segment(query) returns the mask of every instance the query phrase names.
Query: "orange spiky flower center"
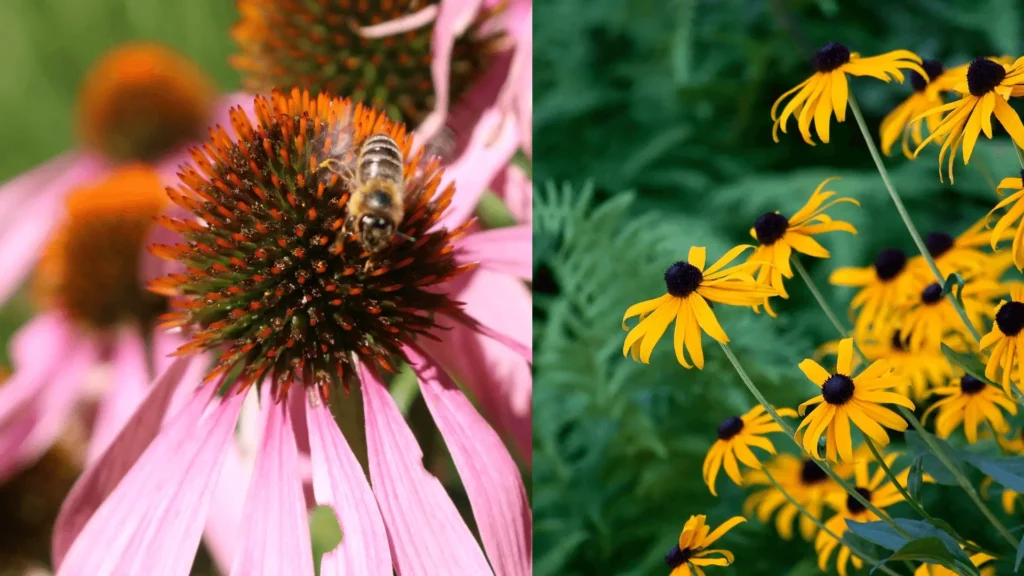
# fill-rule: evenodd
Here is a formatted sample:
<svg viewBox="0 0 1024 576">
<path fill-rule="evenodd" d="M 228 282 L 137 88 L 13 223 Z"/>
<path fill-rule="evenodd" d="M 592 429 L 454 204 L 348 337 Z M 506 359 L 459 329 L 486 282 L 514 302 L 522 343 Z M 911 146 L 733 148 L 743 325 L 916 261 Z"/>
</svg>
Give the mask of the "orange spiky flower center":
<svg viewBox="0 0 1024 576">
<path fill-rule="evenodd" d="M 431 72 L 431 40 L 434 28 L 432 24 L 394 36 L 370 39 L 359 33 L 360 29 L 400 18 L 435 5 L 439 1 L 402 0 L 239 0 L 240 21 L 233 27 L 232 35 L 242 52 L 232 59 L 232 65 L 242 73 L 244 88 L 256 94 L 273 88 L 288 89 L 299 86 L 336 95 L 346 95 L 356 102 L 364 102 L 414 127 L 433 109 L 435 102 Z M 482 26 L 497 10 L 488 11 L 456 41 L 451 57 L 451 98 L 453 102 L 479 77 L 499 41 L 496 36 L 482 33 Z"/>
<path fill-rule="evenodd" d="M 63 221 L 58 225 L 49 241 L 38 266 L 35 278 L 35 297 L 43 307 L 61 309 L 77 322 L 88 327 L 101 329 L 126 321 L 149 321 L 162 311 L 164 299 L 146 291 L 140 279 L 140 262 L 145 255 L 142 249 L 154 220 L 168 204 L 158 174 L 152 169 L 139 165 L 121 167 L 101 182 L 77 189 L 69 195 Z"/>
<path fill-rule="evenodd" d="M 88 73 L 81 90 L 78 114 L 79 131 L 85 145 L 116 161 L 152 161 L 202 134 L 210 120 L 215 94 L 214 86 L 198 67 L 186 58 L 161 45 L 141 43 L 118 46 L 102 57 Z"/>
<path fill-rule="evenodd" d="M 176 296 L 164 324 L 191 329 L 194 339 L 177 353 L 216 350 L 221 353 L 207 380 L 221 379 L 239 392 L 269 379 L 274 396 L 280 399 L 294 382 L 315 389 L 324 400 L 336 385 L 348 386 L 357 360 L 391 370 L 402 357 L 402 347 L 436 327 L 434 313 L 461 314 L 461 306 L 435 287 L 471 267 L 457 265 L 452 257 L 453 243 L 465 231 L 433 228 L 454 195 L 454 185 L 438 190 L 443 171 L 436 159 L 422 166 L 419 154 L 409 157 L 410 138 L 403 127 L 376 110 L 321 93 L 315 100 L 294 88 L 289 97 L 275 90 L 269 98 L 255 97 L 255 125 L 240 108 L 231 110 L 233 137 L 219 126 L 212 130 L 210 142 L 192 151 L 194 165 L 183 166 L 181 187 L 167 190 L 172 200 L 200 220 L 162 219 L 166 226 L 184 235 L 183 244 L 152 246 L 156 255 L 185 264 L 188 272 L 167 277 L 152 284 L 153 291 Z M 325 166 L 340 138 L 350 138 L 354 150 L 374 134 L 389 134 L 404 153 L 405 213 L 390 244 L 375 255 L 365 252 L 356 236 L 343 231 L 351 192 L 348 180 Z"/>
</svg>

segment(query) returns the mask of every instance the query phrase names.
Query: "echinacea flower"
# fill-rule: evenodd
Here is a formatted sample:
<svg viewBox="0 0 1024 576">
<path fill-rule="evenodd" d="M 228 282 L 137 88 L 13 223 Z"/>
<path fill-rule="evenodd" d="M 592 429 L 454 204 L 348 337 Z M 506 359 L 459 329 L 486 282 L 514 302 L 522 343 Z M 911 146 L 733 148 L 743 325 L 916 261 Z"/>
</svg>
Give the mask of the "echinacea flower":
<svg viewBox="0 0 1024 576">
<path fill-rule="evenodd" d="M 866 337 L 876 337 L 890 328 L 896 311 L 905 307 L 916 294 L 922 274 L 917 268 L 908 265 L 906 254 L 900 249 L 884 249 L 878 253 L 872 266 L 859 268 L 855 267 L 846 267 L 835 270 L 830 276 L 829 280 L 832 285 L 861 287 L 850 303 L 850 311 L 856 313 L 854 332 L 860 340 Z"/>
<path fill-rule="evenodd" d="M 921 59 L 915 54 L 906 50 L 896 50 L 881 55 L 864 58 L 838 42 L 829 42 L 817 51 L 812 61 L 816 72 L 809 78 L 786 92 L 774 102 L 771 112 L 774 142 L 779 142 L 778 129 L 786 134 L 786 126 L 790 116 L 797 116 L 799 130 L 805 142 L 814 145 L 810 130 L 812 119 L 818 136 L 822 142 L 829 143 L 830 116 L 835 113 L 837 122 L 845 122 L 849 91 L 847 74 L 854 76 L 869 76 L 888 82 L 894 79 L 903 83 L 903 69 L 914 71 L 926 78 L 927 74 L 920 65 Z M 794 95 L 778 116 L 777 111 L 779 104 L 790 95 Z"/>
<path fill-rule="evenodd" d="M 777 293 L 771 287 L 757 284 L 750 272 L 756 264 L 749 263 L 726 268 L 734 259 L 751 246 L 741 245 L 730 250 L 715 263 L 705 269 L 706 247 L 690 247 L 687 260 L 674 263 L 665 271 L 666 295 L 632 305 L 624 314 L 622 328 L 629 331 L 623 346 L 623 355 L 632 354 L 633 359 L 648 364 L 654 348 L 672 322 L 676 323 L 673 340 L 677 361 L 686 368 L 692 367 L 684 355 L 684 347 L 694 365 L 703 370 L 704 359 L 701 341 L 702 331 L 721 343 L 729 343 L 728 338 L 707 301 L 736 306 L 751 307 L 764 303 L 766 298 Z M 627 326 L 626 320 L 638 316 L 641 322 L 630 330 Z"/>
<path fill-rule="evenodd" d="M 854 465 L 854 486 L 856 491 L 880 511 L 904 500 L 898 488 L 888 478 L 884 470 L 879 465 L 873 476 L 869 476 L 869 464 L 873 461 L 868 458 L 860 458 Z M 823 525 L 841 539 L 848 529 L 847 520 L 863 523 L 881 520 L 878 516 L 846 491 L 828 495 L 828 505 L 838 512 Z M 839 548 L 836 558 L 837 569 L 840 576 L 847 576 L 848 565 L 851 561 L 856 569 L 862 567 L 863 561 L 852 553 L 848 547 L 823 530 L 818 532 L 815 541 L 815 549 L 818 556 L 818 568 L 824 572 L 834 551 Z M 899 453 L 891 453 L 884 457 L 885 465 L 892 470 Z M 909 474 L 909 468 L 895 474 L 898 481 L 905 488 Z"/>
<path fill-rule="evenodd" d="M 943 93 L 953 91 L 956 85 L 966 71 L 966 65 L 961 69 L 945 70 L 941 61 L 925 59 L 920 64 L 928 76 L 923 76 L 915 71 L 909 73 L 910 79 L 914 92 L 883 119 L 879 130 L 881 147 L 884 154 L 890 155 L 893 144 L 902 136 L 902 150 L 908 158 L 913 157 L 907 141 L 912 137 L 915 145 L 919 145 L 923 139 L 923 127 L 925 123 L 930 134 L 940 124 L 940 118 L 931 115 L 926 119 L 918 118 L 921 114 L 944 104 Z"/>
<path fill-rule="evenodd" d="M 993 227 L 990 238 L 991 249 L 995 250 L 999 241 L 1003 239 L 1004 234 L 1011 231 L 1013 240 L 1011 250 L 1013 262 L 1019 271 L 1024 269 L 1024 225 L 1021 225 L 1021 220 L 1024 216 L 1024 178 L 1024 170 L 1021 170 L 1021 178 L 1004 178 L 997 187 L 997 191 L 1002 195 L 1002 190 L 1008 189 L 1015 190 L 1012 194 L 1001 201 L 989 212 L 989 216 L 996 211 L 1009 207 L 1006 213 L 1002 215 Z M 1016 230 L 1012 229 L 1016 223 Z"/>
<path fill-rule="evenodd" d="M 96 466 L 87 471 L 65 503 L 55 531 L 54 552 L 59 575 L 129 573 L 188 574 L 216 481 L 247 391 L 259 395 L 265 424 L 246 495 L 232 573 L 313 575 L 306 502 L 298 466 L 300 454 L 308 451 L 315 503 L 332 508 L 345 532 L 340 546 L 323 557 L 322 574 L 489 574 L 521 576 L 531 573 L 531 514 L 520 474 L 506 448 L 451 379 L 417 343 L 449 319 L 503 342 L 529 361 L 529 347 L 470 317 L 453 298 L 448 282 L 476 265 L 459 263 L 452 243 L 469 229 L 437 226 L 443 212 L 458 199 L 454 183 L 443 187 L 440 163 L 408 154 L 412 137 L 377 111 L 323 94 L 315 98 L 297 90 L 255 98 L 255 123 L 240 109 L 231 110 L 233 136 L 220 128 L 182 171 L 182 185 L 167 194 L 196 219 L 164 221 L 183 236 L 181 243 L 152 247 L 156 255 L 190 264 L 186 270 L 151 285 L 156 291 L 175 295 L 165 325 L 187 327 L 192 338 Z M 373 133 L 389 135 L 404 154 L 405 213 L 390 244 L 369 254 L 355 236 L 341 231 L 351 190 L 337 174 L 321 165 L 340 136 L 358 146 Z M 420 448 L 380 375 L 407 360 L 419 378 L 421 393 L 460 472 L 483 546 L 478 543 L 441 483 L 424 469 Z M 332 416 L 327 403 L 346 401 L 342 392 L 358 385 L 363 406 L 371 486 Z M 180 387 L 178 372 L 194 363 L 193 352 L 219 353 L 202 386 L 186 389 L 183 406 L 174 412 L 158 400 Z M 504 250 L 524 250 L 525 246 L 505 245 Z"/>
<path fill-rule="evenodd" d="M 757 457 L 750 448 L 756 447 L 766 451 L 770 454 L 775 454 L 774 445 L 764 436 L 770 433 L 781 432 L 781 428 L 765 410 L 763 406 L 758 405 L 742 416 L 732 416 L 722 421 L 717 429 L 718 440 L 709 449 L 703 464 L 703 478 L 712 495 L 717 496 L 715 485 L 718 472 L 723 466 L 730 479 L 739 486 L 743 484 L 738 462 L 757 470 L 761 465 Z M 794 409 L 777 409 L 779 416 L 797 417 Z"/>
<path fill-rule="evenodd" d="M 665 557 L 666 564 L 673 569 L 668 576 L 705 576 L 704 567 L 711 566 L 730 566 L 734 560 L 733 553 L 723 549 L 707 549 L 738 524 L 745 522 L 745 518 L 738 516 L 731 518 L 712 531 L 706 523 L 706 515 L 694 515 L 687 520 L 679 537 L 678 544 L 673 547 Z"/>
<path fill-rule="evenodd" d="M 1011 288 L 1011 300 L 1000 302 L 995 311 L 995 321 L 990 332 L 982 338 L 979 345 L 981 350 L 991 349 L 986 365 L 985 376 L 991 381 L 1001 383 L 1005 393 L 1011 395 L 1011 382 L 1021 383 L 1024 372 L 1024 341 L 1021 337 L 1021 331 L 1024 327 L 1024 287 L 1016 285 Z M 1012 378 L 1012 373 L 1016 365 L 1017 379 Z"/>
<path fill-rule="evenodd" d="M 912 307 L 902 314 L 901 331 L 912 352 L 930 351 L 934 352 L 939 350 L 944 340 L 951 335 L 957 335 L 964 341 L 972 338 L 971 332 L 961 319 L 953 303 L 942 292 L 942 286 L 936 281 L 925 287 Z M 983 328 L 985 320 L 992 318 L 992 305 L 995 299 L 1009 292 L 1009 286 L 984 277 L 968 278 L 963 288 L 959 290 L 959 295 L 968 319 L 975 328 L 979 330 Z"/>
<path fill-rule="evenodd" d="M 83 185 L 100 183 L 119 164 L 145 162 L 170 180 L 184 152 L 184 145 L 192 139 L 201 137 L 210 123 L 226 120 L 228 107 L 240 98 L 235 94 L 216 99 L 211 83 L 194 64 L 163 46 L 131 43 L 116 47 L 96 62 L 83 82 L 77 113 L 77 122 L 81 146 L 44 163 L 9 181 L 0 185 L 0 261 L 4 262 L 4 272 L 0 277 L 0 303 L 4 302 L 21 286 L 38 259 L 55 223 L 62 219 L 67 194 Z"/>
<path fill-rule="evenodd" d="M 963 425 L 964 433 L 969 443 L 973 444 L 977 442 L 979 425 L 986 422 L 999 435 L 1005 434 L 1010 428 L 1000 409 L 1005 409 L 1010 415 L 1015 415 L 1017 411 L 1014 400 L 998 389 L 966 373 L 959 380 L 957 384 L 932 390 L 934 394 L 945 397 L 928 408 L 923 416 L 922 421 L 934 410 L 938 410 L 936 421 L 936 434 L 942 438 L 948 438 L 957 427 Z"/>
<path fill-rule="evenodd" d="M 842 487 L 832 480 L 815 460 L 803 459 L 787 454 L 780 454 L 765 464 L 763 470 L 752 470 L 744 477 L 746 484 L 762 487 L 748 496 L 743 505 L 744 516 L 756 515 L 761 522 L 767 523 L 776 510 L 775 527 L 781 538 L 788 540 L 792 539 L 794 521 L 799 517 L 799 533 L 804 540 L 810 541 L 818 529 L 813 520 L 800 512 L 796 506 L 786 498 L 787 494 L 816 519 L 822 520 L 828 496 L 836 492 L 843 493 Z M 769 472 L 785 493 L 775 487 L 767 477 L 765 471 Z"/>
<path fill-rule="evenodd" d="M 1024 58 L 1020 58 L 1011 64 L 1005 65 L 990 58 L 978 58 L 970 63 L 964 79 L 954 89 L 962 95 L 961 99 L 932 109 L 919 115 L 916 119 L 944 113 L 941 123 L 921 143 L 914 152 L 915 158 L 927 144 L 939 138 L 944 139 L 939 156 L 939 175 L 942 180 L 942 164 L 949 151 L 948 174 L 953 183 L 953 166 L 958 148 L 962 144 L 964 165 L 968 163 L 980 133 L 992 139 L 992 115 L 1005 128 L 1017 146 L 1024 146 L 1024 127 L 1017 113 L 1007 102 L 1014 90 L 1024 86 Z"/>
<path fill-rule="evenodd" d="M 914 572 L 912 576 L 958 576 L 958 573 L 944 566 L 937 564 L 921 563 Z M 969 558 L 974 567 L 979 568 L 979 576 L 997 576 L 995 566 L 982 566 L 990 561 L 995 559 L 995 557 L 984 552 L 978 552 L 971 555 Z"/>
<path fill-rule="evenodd" d="M 812 383 L 821 388 L 821 394 L 799 406 L 799 412 L 802 416 L 808 407 L 816 406 L 799 425 L 798 430 L 806 429 L 803 439 L 803 448 L 819 459 L 818 442 L 822 435 L 826 434 L 826 457 L 835 463 L 840 458 L 847 461 L 854 457 L 850 422 L 879 445 L 887 445 L 890 439 L 882 426 L 903 432 L 908 426 L 903 418 L 881 404 L 896 404 L 914 410 L 914 404 L 906 397 L 888 390 L 905 381 L 903 377 L 895 375 L 885 361 L 875 361 L 857 376 L 853 375 L 853 340 L 848 338 L 841 341 L 838 350 L 836 371 L 831 374 L 812 359 L 806 359 L 799 364 L 799 368 Z"/>
<path fill-rule="evenodd" d="M 953 366 L 945 355 L 940 350 L 924 348 L 917 351 L 910 351 L 906 336 L 898 329 L 894 328 L 891 332 L 876 339 L 867 339 L 857 344 L 869 362 L 884 360 L 892 369 L 894 374 L 903 377 L 892 390 L 896 393 L 917 400 L 923 400 L 928 396 L 930 387 L 942 386 L 954 376 Z M 859 358 L 855 358 L 856 369 Z M 957 348 L 958 344 L 952 343 L 953 347 Z"/>
<path fill-rule="evenodd" d="M 793 273 L 789 263 L 793 251 L 817 258 L 829 258 L 829 252 L 812 237 L 837 230 L 856 234 L 856 229 L 847 222 L 834 220 L 824 212 L 834 204 L 849 203 L 860 206 L 856 199 L 840 197 L 825 203 L 837 193 L 830 191 L 821 191 L 828 183 L 839 178 L 834 176 L 821 182 L 805 205 L 788 219 L 777 212 L 767 212 L 759 216 L 749 233 L 760 244 L 748 258 L 748 262 L 764 262 L 757 268 L 756 279 L 758 283 L 769 285 L 783 298 L 789 298 L 782 278 L 792 278 Z M 765 305 L 768 313 L 774 315 L 766 298 Z"/>
</svg>

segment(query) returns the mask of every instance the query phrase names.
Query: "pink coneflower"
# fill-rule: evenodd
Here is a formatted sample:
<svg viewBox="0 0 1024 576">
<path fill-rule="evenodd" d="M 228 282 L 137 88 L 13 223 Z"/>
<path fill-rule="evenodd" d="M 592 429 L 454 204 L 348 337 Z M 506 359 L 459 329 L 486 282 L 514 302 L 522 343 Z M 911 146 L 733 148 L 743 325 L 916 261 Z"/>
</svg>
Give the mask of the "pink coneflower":
<svg viewBox="0 0 1024 576">
<path fill-rule="evenodd" d="M 197 219 L 167 222 L 184 235 L 184 242 L 152 249 L 159 255 L 188 263 L 187 271 L 153 284 L 160 293 L 178 292 L 164 323 L 181 326 L 192 338 L 97 464 L 85 474 L 65 504 L 55 532 L 54 551 L 58 574 L 187 574 L 246 392 L 259 393 L 266 419 L 246 497 L 239 544 L 232 563 L 232 574 L 311 575 L 313 570 L 300 460 L 308 445 L 314 500 L 333 509 L 344 532 L 341 546 L 323 557 L 322 574 L 403 575 L 471 574 L 530 575 L 532 519 L 519 471 L 498 437 L 445 372 L 419 345 L 447 323 L 464 324 L 510 347 L 528 362 L 529 344 L 498 332 L 452 298 L 451 282 L 474 267 L 458 259 L 474 245 L 468 226 L 451 229 L 438 222 L 455 197 L 454 185 L 443 186 L 440 163 L 407 154 L 412 143 L 404 127 L 367 108 L 321 94 L 317 99 L 296 91 L 255 99 L 255 124 L 240 110 L 232 111 L 233 137 L 219 129 L 182 175 L 184 185 L 168 193 Z M 350 191 L 337 174 L 319 167 L 341 133 L 358 145 L 371 134 L 389 134 L 405 153 L 405 215 L 392 242 L 378 254 L 367 254 L 357 237 L 340 232 Z M 423 468 L 421 450 L 381 377 L 407 359 L 419 377 L 421 392 L 463 479 L 483 545 L 483 551 L 441 484 Z M 326 406 L 359 385 L 365 414 L 370 484 Z M 219 354 L 203 385 L 190 390 L 181 410 L 168 410 L 165 399 L 175 393 L 193 352 L 212 351 Z M 528 250 L 514 237 L 501 251 Z M 477 247 L 476 257 L 487 261 L 490 253 Z"/>
<path fill-rule="evenodd" d="M 95 64 L 84 81 L 78 103 L 77 118 L 80 148 L 58 156 L 0 186 L 0 261 L 4 261 L 4 274 L 0 276 L 0 303 L 6 301 L 22 284 L 36 263 L 56 221 L 60 221 L 66 196 L 82 184 L 99 182 L 119 164 L 140 162 L 150 164 L 163 174 L 173 175 L 173 168 L 180 162 L 184 142 L 200 137 L 213 119 L 226 116 L 227 109 L 240 99 L 241 94 L 217 98 L 209 81 L 195 65 L 179 55 L 160 45 L 132 43 L 115 47 Z"/>
</svg>

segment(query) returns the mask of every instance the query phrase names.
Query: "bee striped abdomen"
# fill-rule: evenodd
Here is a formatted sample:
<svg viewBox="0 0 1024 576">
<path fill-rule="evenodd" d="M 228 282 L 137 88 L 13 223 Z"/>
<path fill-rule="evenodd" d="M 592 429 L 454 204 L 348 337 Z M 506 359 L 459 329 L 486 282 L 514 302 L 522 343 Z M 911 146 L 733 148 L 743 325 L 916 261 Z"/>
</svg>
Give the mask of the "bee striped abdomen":
<svg viewBox="0 0 1024 576">
<path fill-rule="evenodd" d="M 403 157 L 401 152 L 394 140 L 385 134 L 378 134 L 369 137 L 363 144 L 358 167 L 360 180 L 364 182 L 373 179 L 382 179 L 394 182 L 403 182 Z"/>
</svg>

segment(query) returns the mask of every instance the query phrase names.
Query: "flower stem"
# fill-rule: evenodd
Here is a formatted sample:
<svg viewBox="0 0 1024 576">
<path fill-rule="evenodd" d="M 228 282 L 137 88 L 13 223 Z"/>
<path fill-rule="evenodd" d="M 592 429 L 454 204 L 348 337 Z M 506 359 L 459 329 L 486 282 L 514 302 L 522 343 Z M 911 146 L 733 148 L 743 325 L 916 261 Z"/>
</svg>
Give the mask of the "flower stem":
<svg viewBox="0 0 1024 576">
<path fill-rule="evenodd" d="M 891 481 L 908 504 L 923 518 L 930 522 L 934 519 L 924 509 L 916 499 L 912 497 L 893 472 L 869 437 L 865 436 L 864 440 L 885 474 Z"/>
<path fill-rule="evenodd" d="M 793 253 L 791 260 L 793 266 L 811 292 L 821 308 L 842 337 L 846 338 L 848 335 L 847 331 L 837 316 L 828 304 L 823 295 L 817 287 L 795 253 Z"/>
<path fill-rule="evenodd" d="M 746 386 L 775 422 L 794 443 L 802 453 L 812 460 L 853 498 L 887 524 L 896 532 L 909 541 L 913 539 L 907 532 L 897 524 L 884 512 L 873 504 L 833 470 L 830 464 L 821 460 L 806 452 L 800 442 L 796 440 L 794 430 L 780 416 L 760 392 L 727 344 L 719 343 L 722 349 Z"/>
<path fill-rule="evenodd" d="M 762 468 L 762 471 L 774 487 L 782 493 L 789 503 L 796 507 L 799 512 L 807 517 L 822 531 L 832 538 L 846 546 L 853 554 L 859 557 L 869 564 L 878 565 L 879 561 L 872 556 L 860 550 L 847 540 L 831 531 L 822 521 L 812 514 L 792 497 L 778 482 L 771 474 L 767 468 Z M 880 569 L 891 576 L 897 576 L 899 575 L 887 566 L 883 564 Z"/>
<path fill-rule="evenodd" d="M 940 285 L 944 284 L 945 280 L 928 250 L 920 234 L 913 223 L 899 195 L 895 189 L 854 97 L 852 90 L 848 97 L 849 105 L 878 171 L 896 208 L 922 257 L 928 265 Z M 948 296 L 961 319 L 977 341 L 980 341 L 980 335 L 969 319 L 963 307 L 953 294 L 949 292 Z M 1024 165 L 1024 157 L 1021 164 Z"/>
</svg>

